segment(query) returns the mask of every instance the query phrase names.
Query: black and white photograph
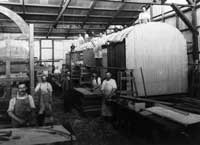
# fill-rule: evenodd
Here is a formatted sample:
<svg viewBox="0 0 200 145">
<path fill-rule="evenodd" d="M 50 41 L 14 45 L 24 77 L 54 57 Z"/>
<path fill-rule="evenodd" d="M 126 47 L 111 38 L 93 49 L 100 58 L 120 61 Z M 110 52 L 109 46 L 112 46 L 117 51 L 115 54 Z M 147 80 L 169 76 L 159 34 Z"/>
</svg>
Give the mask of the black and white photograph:
<svg viewBox="0 0 200 145">
<path fill-rule="evenodd" d="M 200 145 L 200 40 L 200 0 L 0 0 L 0 145 Z"/>
</svg>

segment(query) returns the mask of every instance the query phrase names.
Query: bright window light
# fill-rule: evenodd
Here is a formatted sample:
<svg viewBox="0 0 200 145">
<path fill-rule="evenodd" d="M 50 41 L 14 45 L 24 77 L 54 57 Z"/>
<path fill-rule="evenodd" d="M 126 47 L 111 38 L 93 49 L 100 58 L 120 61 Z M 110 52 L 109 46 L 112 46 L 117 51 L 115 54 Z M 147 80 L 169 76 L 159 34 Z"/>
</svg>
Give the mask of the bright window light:
<svg viewBox="0 0 200 145">
<path fill-rule="evenodd" d="M 171 3 L 184 4 L 188 4 L 186 0 L 167 0 L 166 3 Z"/>
</svg>

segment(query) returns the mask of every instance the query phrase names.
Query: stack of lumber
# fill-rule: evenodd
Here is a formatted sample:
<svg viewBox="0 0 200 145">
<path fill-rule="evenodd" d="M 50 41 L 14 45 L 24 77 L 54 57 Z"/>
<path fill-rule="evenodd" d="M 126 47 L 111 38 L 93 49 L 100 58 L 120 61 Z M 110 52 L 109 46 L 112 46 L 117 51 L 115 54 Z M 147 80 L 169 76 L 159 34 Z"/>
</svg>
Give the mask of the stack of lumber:
<svg viewBox="0 0 200 145">
<path fill-rule="evenodd" d="M 171 107 L 155 106 L 153 107 L 147 108 L 146 110 L 151 112 L 159 116 L 167 118 L 174 121 L 178 123 L 180 123 L 186 126 L 192 124 L 199 123 L 200 121 L 200 115 L 192 113 L 183 112 L 172 108 Z"/>
<path fill-rule="evenodd" d="M 162 101 L 166 101 L 171 103 L 170 106 L 175 108 L 183 110 L 188 112 L 200 114 L 200 100 L 195 98 L 187 97 L 182 97 L 184 96 L 178 97 L 172 96 L 174 97 L 163 97 L 153 98 L 156 100 Z"/>
<path fill-rule="evenodd" d="M 195 98 L 179 96 L 169 96 L 151 97 L 146 98 L 142 97 L 135 97 L 122 95 L 118 98 L 125 100 L 127 100 L 135 102 L 144 102 L 152 105 L 149 106 L 151 106 L 154 104 L 160 104 L 172 107 L 178 109 L 188 112 L 193 113 L 200 114 L 200 100 Z"/>
</svg>

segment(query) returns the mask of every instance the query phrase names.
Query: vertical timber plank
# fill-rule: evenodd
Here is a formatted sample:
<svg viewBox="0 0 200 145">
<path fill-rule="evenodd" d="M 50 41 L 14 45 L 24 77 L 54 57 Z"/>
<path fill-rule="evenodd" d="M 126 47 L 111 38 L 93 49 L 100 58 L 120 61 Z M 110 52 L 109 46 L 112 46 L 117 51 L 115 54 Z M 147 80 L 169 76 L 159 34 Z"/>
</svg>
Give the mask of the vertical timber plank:
<svg viewBox="0 0 200 145">
<path fill-rule="evenodd" d="M 54 40 L 52 40 L 52 68 L 54 65 Z"/>
<path fill-rule="evenodd" d="M 6 41 L 6 50 L 7 48 L 6 53 L 6 77 L 9 78 L 10 78 L 10 72 L 11 74 L 10 70 L 11 66 L 10 65 L 11 61 L 10 63 L 11 54 L 11 50 L 10 41 L 11 43 L 10 36 Z"/>
<path fill-rule="evenodd" d="M 29 55 L 30 63 L 29 61 L 30 65 L 30 90 L 32 97 L 34 94 L 34 26 L 35 25 L 31 24 L 29 25 L 30 29 L 29 34 L 30 32 L 29 39 Z"/>
<path fill-rule="evenodd" d="M 40 38 L 39 43 L 39 56 L 40 66 L 42 63 L 42 40 Z"/>
<path fill-rule="evenodd" d="M 152 22 L 153 18 L 153 7 L 154 6 L 150 5 L 150 19 Z"/>
<path fill-rule="evenodd" d="M 178 15 L 176 13 L 176 28 L 179 29 L 180 29 L 180 21 Z"/>
<path fill-rule="evenodd" d="M 199 52 L 198 43 L 198 34 L 194 32 L 193 33 L 193 60 L 196 62 L 200 61 L 199 60 L 199 55 L 198 50 Z M 192 9 L 192 23 L 195 28 L 196 29 L 197 29 L 196 25 L 197 27 L 197 15 L 196 4 L 196 0 L 194 0 L 193 5 L 194 7 Z"/>
</svg>

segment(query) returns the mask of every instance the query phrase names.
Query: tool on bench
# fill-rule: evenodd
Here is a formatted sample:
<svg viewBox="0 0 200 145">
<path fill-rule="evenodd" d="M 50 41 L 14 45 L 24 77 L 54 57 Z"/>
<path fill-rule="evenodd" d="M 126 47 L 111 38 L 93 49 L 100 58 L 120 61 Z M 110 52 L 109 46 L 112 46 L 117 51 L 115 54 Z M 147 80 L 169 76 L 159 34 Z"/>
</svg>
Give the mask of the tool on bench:
<svg viewBox="0 0 200 145">
<path fill-rule="evenodd" d="M 0 131 L 0 137 L 6 137 L 4 136 L 8 137 L 12 136 L 12 131 Z"/>
<path fill-rule="evenodd" d="M 22 137 L 18 136 L 12 136 L 12 131 L 0 131 L 0 141 L 8 141 L 12 139 L 19 139 Z"/>
<path fill-rule="evenodd" d="M 73 135 L 75 134 L 69 122 L 67 122 L 63 125 L 65 129 L 66 128 L 69 132 L 70 133 L 66 132 L 60 131 L 53 128 L 53 126 L 46 127 L 42 128 L 37 128 L 37 131 L 35 132 L 40 132 L 47 133 L 55 135 L 57 135 L 55 134 L 60 135 L 66 137 L 66 136 L 71 138 L 71 141 L 73 141 Z"/>
</svg>

